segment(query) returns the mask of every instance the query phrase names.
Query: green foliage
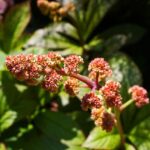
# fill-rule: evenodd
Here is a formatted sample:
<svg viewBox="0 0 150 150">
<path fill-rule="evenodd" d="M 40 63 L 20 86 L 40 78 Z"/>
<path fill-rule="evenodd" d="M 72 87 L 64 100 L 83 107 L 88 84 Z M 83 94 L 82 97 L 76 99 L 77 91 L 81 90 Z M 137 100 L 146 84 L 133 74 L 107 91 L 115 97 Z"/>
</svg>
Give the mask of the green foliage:
<svg viewBox="0 0 150 150">
<path fill-rule="evenodd" d="M 133 144 L 134 142 L 134 145 L 140 150 L 144 150 L 142 149 L 146 150 L 150 149 L 150 145 L 149 140 L 150 140 L 150 136 L 149 132 L 150 128 L 149 121 L 150 123 L 150 119 L 149 117 L 143 121 L 139 124 L 136 125 L 132 130 L 129 136 L 129 140 L 130 139 Z"/>
<path fill-rule="evenodd" d="M 119 134 L 116 133 L 112 131 L 111 133 L 108 133 L 104 131 L 99 127 L 97 127 L 93 129 L 88 137 L 84 143 L 83 146 L 90 149 L 100 149 L 98 150 L 102 149 L 100 150 L 105 149 L 116 149 L 120 144 L 120 138 Z"/>
<path fill-rule="evenodd" d="M 2 45 L 1 49 L 5 52 L 8 53 L 13 50 L 18 46 L 17 43 L 19 42 L 20 45 L 19 39 L 20 39 L 22 34 L 25 29 L 25 28 L 29 22 L 30 18 L 30 10 L 29 3 L 27 2 L 24 3 L 19 5 L 17 5 L 11 8 L 9 12 L 8 12 L 2 25 L 1 26 L 1 36 L 0 45 Z M 23 42 L 27 38 L 23 37 L 22 36 L 21 42 L 23 39 Z"/>
<path fill-rule="evenodd" d="M 75 123 L 76 122 L 73 122 L 71 118 L 67 116 L 62 113 L 57 112 L 43 111 L 45 112 L 41 112 L 33 121 L 33 122 L 35 125 L 33 129 L 28 133 L 25 134 L 21 137 L 15 142 L 10 143 L 14 149 L 15 150 L 19 149 L 30 150 L 40 150 L 42 149 L 47 150 L 51 149 L 52 150 L 58 149 L 59 150 L 65 149 L 68 147 L 69 150 L 72 150 L 78 148 L 82 150 L 81 144 L 82 144 L 84 140 L 84 136 Z"/>
<path fill-rule="evenodd" d="M 15 111 L 7 111 L 1 116 L 0 123 L 0 133 L 11 126 L 14 122 L 17 117 L 17 115 Z"/>
</svg>

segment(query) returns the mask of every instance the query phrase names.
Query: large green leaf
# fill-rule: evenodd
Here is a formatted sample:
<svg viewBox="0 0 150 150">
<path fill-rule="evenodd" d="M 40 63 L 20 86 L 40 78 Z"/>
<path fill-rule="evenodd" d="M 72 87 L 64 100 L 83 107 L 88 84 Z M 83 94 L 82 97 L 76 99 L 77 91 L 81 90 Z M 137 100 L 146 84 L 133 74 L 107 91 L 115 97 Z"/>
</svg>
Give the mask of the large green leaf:
<svg viewBox="0 0 150 150">
<path fill-rule="evenodd" d="M 96 149 L 100 150 L 107 149 L 116 149 L 120 144 L 120 137 L 117 133 L 113 132 L 107 132 L 103 131 L 100 127 L 95 127 L 97 128 L 94 128 L 91 132 L 83 145 L 85 147 L 91 149 Z"/>
<path fill-rule="evenodd" d="M 113 71 L 113 76 L 111 77 L 115 80 L 120 82 L 122 86 L 121 91 L 122 96 L 123 98 L 123 102 L 125 102 L 130 99 L 128 92 L 129 87 L 130 87 L 136 84 L 140 85 L 142 83 L 141 74 L 137 66 L 136 65 L 129 57 L 122 53 L 116 53 L 113 57 L 109 59 L 109 61 Z M 135 116 L 136 114 L 136 110 L 137 110 L 134 104 L 133 104 L 127 108 L 127 109 L 123 111 L 122 115 L 123 119 L 124 130 L 127 132 L 132 128 L 133 124 L 132 125 Z"/>
<path fill-rule="evenodd" d="M 2 82 L 2 86 L 0 90 L 2 90 L 2 95 L 5 100 L 5 101 L 9 107 L 11 109 L 17 112 L 17 120 L 24 119 L 22 118 L 29 117 L 34 112 L 38 104 L 38 98 L 37 95 L 39 94 L 35 92 L 33 86 L 32 88 L 28 88 L 25 86 L 18 84 L 16 84 L 13 78 L 8 72 L 2 72 L 1 78 Z"/>
<path fill-rule="evenodd" d="M 98 25 L 106 13 L 109 9 L 115 2 L 117 0 L 98 0 L 90 1 L 87 0 L 83 1 L 78 1 L 79 5 L 78 9 L 76 9 L 75 14 L 74 12 L 71 16 L 71 22 L 77 29 L 80 39 L 83 43 L 87 42 L 91 36 L 95 29 Z"/>
<path fill-rule="evenodd" d="M 82 150 L 81 144 L 83 143 L 84 139 L 84 137 L 82 133 L 78 128 L 71 118 L 63 114 L 58 112 L 54 112 L 46 111 L 47 112 L 42 112 L 34 121 L 35 128 L 30 132 L 26 134 L 22 137 L 15 142 L 17 143 L 11 143 L 13 146 L 14 150 L 22 149 L 23 150 L 57 150 L 63 150 L 68 148 L 68 150 L 72 150 L 78 147 L 78 148 Z"/>
<path fill-rule="evenodd" d="M 88 6 L 86 11 L 85 12 L 85 18 L 83 18 L 84 26 L 85 32 L 83 36 L 85 40 L 87 40 L 91 34 L 98 25 L 106 13 L 109 9 L 115 2 L 115 0 L 96 0 L 88 2 Z"/>
<path fill-rule="evenodd" d="M 138 68 L 136 64 L 126 55 L 123 53 L 118 52 L 118 53 L 113 54 L 113 55 L 110 59 L 109 57 L 109 62 L 113 72 L 112 78 L 117 81 L 121 83 L 122 87 L 121 90 L 122 96 L 123 94 L 124 101 L 127 101 L 129 96 L 128 93 L 128 88 L 136 84 L 140 85 L 142 84 L 142 80 L 141 73 Z"/>
<path fill-rule="evenodd" d="M 21 36 L 21 35 L 25 29 L 30 19 L 30 7 L 28 2 L 24 2 L 26 3 L 19 4 L 11 8 L 7 14 L 4 21 L 3 26 L 3 50 L 8 53 L 9 52 L 15 48 L 16 44 Z"/>
<path fill-rule="evenodd" d="M 150 117 L 148 118 L 136 126 L 134 127 L 129 136 L 129 138 L 133 144 L 137 147 L 138 150 L 149 150 L 150 148 L 150 141 L 149 143 L 150 139 L 150 133 L 149 135 L 150 127 Z"/>
<path fill-rule="evenodd" d="M 132 44 L 139 41 L 142 38 L 146 31 L 144 28 L 134 24 L 124 24 L 116 26 L 110 28 L 102 33 L 100 36 L 102 38 L 106 39 L 110 38 L 110 35 L 113 36 L 117 35 L 124 36 L 124 39 L 125 43 L 131 44 L 132 42 Z"/>
<path fill-rule="evenodd" d="M 25 46 L 25 48 L 42 48 L 50 50 L 55 50 L 59 51 L 60 50 L 64 50 L 60 53 L 62 53 L 62 55 L 74 54 L 78 54 L 78 55 L 82 54 L 82 49 L 80 45 L 79 44 L 79 39 L 77 33 L 76 28 L 74 28 L 71 24 L 64 22 L 56 24 L 52 25 L 51 25 L 45 28 L 37 30 L 30 39 Z"/>
</svg>

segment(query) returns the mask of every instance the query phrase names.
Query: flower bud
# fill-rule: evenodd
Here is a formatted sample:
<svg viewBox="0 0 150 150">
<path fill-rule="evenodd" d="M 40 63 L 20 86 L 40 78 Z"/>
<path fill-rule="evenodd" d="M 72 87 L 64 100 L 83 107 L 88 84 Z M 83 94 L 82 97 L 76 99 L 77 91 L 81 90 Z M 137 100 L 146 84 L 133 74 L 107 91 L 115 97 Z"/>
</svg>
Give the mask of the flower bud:
<svg viewBox="0 0 150 150">
<path fill-rule="evenodd" d="M 64 61 L 64 69 L 67 74 L 76 73 L 80 72 L 79 71 L 79 65 L 83 63 L 83 59 L 79 56 L 75 55 L 71 55 L 67 57 L 66 57 Z"/>
<path fill-rule="evenodd" d="M 82 109 L 85 111 L 86 111 L 90 108 L 100 108 L 101 106 L 101 101 L 99 97 L 93 92 L 91 92 L 87 94 L 82 98 L 81 105 Z"/>
<path fill-rule="evenodd" d="M 102 93 L 104 97 L 106 103 L 108 107 L 117 107 L 119 108 L 122 104 L 122 98 L 120 94 L 120 90 L 119 92 L 121 86 L 120 83 L 110 80 L 106 82 L 105 86 L 103 86 L 100 90 Z"/>
<path fill-rule="evenodd" d="M 92 80 L 95 80 L 96 78 L 97 72 L 99 76 L 98 77 L 98 81 L 102 81 L 101 80 L 106 78 L 107 77 L 111 76 L 112 72 L 112 71 L 108 63 L 102 58 L 96 58 L 90 62 L 88 69 L 90 71 L 89 76 Z"/>
<path fill-rule="evenodd" d="M 137 85 L 134 86 L 129 89 L 129 93 L 131 94 L 133 100 L 134 100 L 137 107 L 141 107 L 149 103 L 148 93 L 147 92 L 144 88 Z"/>
</svg>

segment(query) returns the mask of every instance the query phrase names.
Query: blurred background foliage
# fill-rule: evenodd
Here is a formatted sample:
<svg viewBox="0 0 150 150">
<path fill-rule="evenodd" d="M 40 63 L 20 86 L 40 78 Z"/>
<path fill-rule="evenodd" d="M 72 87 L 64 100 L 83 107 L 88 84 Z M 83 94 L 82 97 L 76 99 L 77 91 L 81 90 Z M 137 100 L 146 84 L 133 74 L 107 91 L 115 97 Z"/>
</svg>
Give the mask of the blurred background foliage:
<svg viewBox="0 0 150 150">
<path fill-rule="evenodd" d="M 87 74 L 87 65 L 94 57 L 103 57 L 108 60 L 114 73 L 112 78 L 122 83 L 122 87 L 121 91 L 124 101 L 128 100 L 129 96 L 126 89 L 135 84 L 143 84 L 150 92 L 150 68 L 149 61 L 150 57 L 149 53 L 150 29 L 150 0 L 92 0 L 72 0 L 76 7 L 75 11 L 71 12 L 59 22 L 54 22 L 47 16 L 43 16 L 36 4 L 36 0 L 28 1 L 15 0 L 13 5 L 3 14 L 3 18 L 0 22 L 0 150 L 66 150 L 111 149 L 120 149 L 120 138 L 116 129 L 110 133 L 106 133 L 94 125 L 90 118 L 90 113 L 82 111 L 80 107 L 80 101 L 77 99 L 82 97 L 86 89 L 81 89 L 78 98 L 71 97 L 63 91 L 61 86 L 59 93 L 53 94 L 43 90 L 39 87 L 30 87 L 21 82 L 15 80 L 6 69 L 5 64 L 5 57 L 10 54 L 27 53 L 43 54 L 49 51 L 57 51 L 65 56 L 71 54 L 81 55 L 85 59 L 85 64 L 82 68 L 82 74 Z M 150 120 L 149 116 L 150 112 L 150 105 L 146 106 L 141 109 L 137 109 L 133 104 L 127 110 L 123 112 L 121 117 L 126 137 L 126 150 L 150 150 L 150 144 L 149 127 Z M 62 0 L 61 2 L 66 2 Z"/>
</svg>

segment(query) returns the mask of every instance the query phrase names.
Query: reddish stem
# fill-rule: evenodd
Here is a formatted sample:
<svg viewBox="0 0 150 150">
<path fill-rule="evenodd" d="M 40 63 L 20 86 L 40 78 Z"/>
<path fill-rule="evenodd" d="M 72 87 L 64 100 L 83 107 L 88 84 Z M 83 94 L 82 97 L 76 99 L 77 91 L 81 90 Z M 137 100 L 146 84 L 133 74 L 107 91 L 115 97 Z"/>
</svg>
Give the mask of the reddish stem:
<svg viewBox="0 0 150 150">
<path fill-rule="evenodd" d="M 96 90 L 98 90 L 102 87 L 99 85 L 99 72 L 97 72 L 96 75 L 95 84 Z"/>
<path fill-rule="evenodd" d="M 64 76 L 69 76 L 77 79 L 87 84 L 89 88 L 93 89 L 94 87 L 95 89 L 95 83 L 91 81 L 88 77 L 75 73 L 72 73 L 68 75 L 68 73 L 67 75 L 63 69 L 60 70 L 57 70 L 58 73 Z"/>
<path fill-rule="evenodd" d="M 93 83 L 88 77 L 78 74 L 72 73 L 70 76 L 75 78 L 85 83 L 92 89 L 94 87 L 95 87 L 94 81 Z"/>
</svg>

